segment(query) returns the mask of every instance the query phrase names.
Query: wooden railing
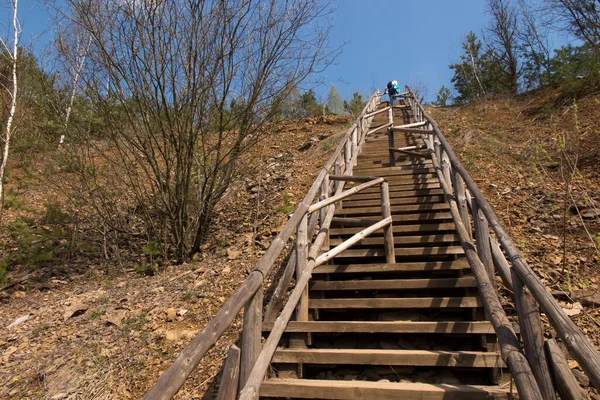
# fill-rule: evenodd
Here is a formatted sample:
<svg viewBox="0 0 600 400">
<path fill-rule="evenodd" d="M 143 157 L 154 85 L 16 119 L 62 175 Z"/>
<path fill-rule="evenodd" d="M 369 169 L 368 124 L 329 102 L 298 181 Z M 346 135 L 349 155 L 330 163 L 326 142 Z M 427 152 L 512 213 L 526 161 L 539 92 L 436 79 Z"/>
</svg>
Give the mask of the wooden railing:
<svg viewBox="0 0 600 400">
<path fill-rule="evenodd" d="M 396 127 L 392 125 L 387 129 L 390 136 L 390 161 L 394 158 L 393 143 L 394 131 L 420 133 L 427 146 L 427 154 L 431 158 L 453 216 L 464 251 L 475 276 L 485 309 L 497 335 L 502 357 L 512 374 L 520 396 L 525 399 L 556 399 L 555 389 L 563 399 L 578 399 L 583 398 L 577 382 L 571 372 L 564 356 L 553 339 L 544 340 L 539 308 L 545 313 L 551 325 L 565 344 L 573 357 L 585 371 L 595 388 L 600 389 L 600 355 L 594 346 L 565 313 L 527 263 L 477 186 L 459 161 L 446 139 L 436 124 L 427 114 L 410 89 L 406 87 L 404 98 L 414 117 L 415 124 Z M 512 291 L 517 309 L 521 336 L 524 346 L 524 354 L 512 326 L 502 307 L 496 285 L 496 270 L 506 286 Z M 490 237 L 490 228 L 496 238 Z"/>
<path fill-rule="evenodd" d="M 272 323 L 293 275 L 296 270 L 296 288 L 305 287 L 313 267 L 335 256 L 332 252 L 337 249 L 343 252 L 342 244 L 328 253 L 321 254 L 323 245 L 328 237 L 328 228 L 333 216 L 333 202 L 348 196 L 349 192 L 343 192 L 344 185 L 351 173 L 361 147 L 366 138 L 369 125 L 374 115 L 382 111 L 377 109 L 381 95 L 377 91 L 369 100 L 356 120 L 341 139 L 333 154 L 318 175 L 308 193 L 247 278 L 221 307 L 212 320 L 188 345 L 145 395 L 144 399 L 170 399 L 177 393 L 208 351 L 224 333 L 244 307 L 241 348 L 230 348 L 223 375 L 228 384 L 221 384 L 220 399 L 236 398 L 237 388 L 244 389 L 244 398 L 253 398 L 256 394 L 276 345 L 292 313 L 299 301 L 298 316 L 302 317 L 307 312 L 305 291 L 294 290 L 288 299 L 277 321 L 275 326 L 261 351 L 261 335 L 263 320 L 263 284 L 294 233 L 298 238 L 282 276 L 276 283 L 271 300 L 267 307 L 264 320 Z M 388 260 L 393 260 L 393 245 L 389 199 L 383 205 L 383 219 L 363 231 L 361 237 L 351 238 L 344 245 L 351 240 L 355 242 L 378 229 L 384 229 Z M 382 199 L 387 198 L 387 184 L 383 178 L 377 178 L 351 189 L 351 194 L 368 186 L 381 185 Z M 320 227 L 312 246 L 308 250 L 308 243 L 318 225 Z M 318 193 L 319 201 L 312 205 Z"/>
</svg>

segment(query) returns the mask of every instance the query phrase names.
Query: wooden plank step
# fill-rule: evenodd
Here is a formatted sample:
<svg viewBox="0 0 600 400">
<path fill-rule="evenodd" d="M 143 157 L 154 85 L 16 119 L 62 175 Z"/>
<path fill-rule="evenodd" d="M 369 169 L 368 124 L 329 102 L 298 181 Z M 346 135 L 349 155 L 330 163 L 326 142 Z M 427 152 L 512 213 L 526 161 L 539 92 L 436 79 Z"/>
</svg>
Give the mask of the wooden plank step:
<svg viewBox="0 0 600 400">
<path fill-rule="evenodd" d="M 390 202 L 394 199 L 403 198 L 410 198 L 418 196 L 439 195 L 443 195 L 443 191 L 440 187 L 435 189 L 416 190 L 398 191 L 390 192 Z M 379 192 L 367 193 L 362 192 L 352 196 L 347 200 L 343 201 L 347 201 L 373 200 L 376 199 L 380 201 L 381 196 Z"/>
<path fill-rule="evenodd" d="M 435 196 L 420 196 L 416 197 L 394 198 L 390 198 L 390 205 L 393 206 L 399 205 L 418 204 L 441 203 L 445 201 L 443 195 L 437 195 Z M 380 199 L 374 199 L 372 200 L 344 200 L 342 204 L 343 204 L 343 208 L 366 207 L 378 206 L 382 205 Z"/>
<path fill-rule="evenodd" d="M 309 308 L 314 309 L 411 309 L 434 308 L 476 308 L 484 306 L 478 297 L 425 297 L 421 298 L 351 298 L 321 299 L 309 299 Z"/>
<path fill-rule="evenodd" d="M 503 389 L 497 386 L 448 385 L 444 384 L 410 383 L 355 381 L 292 379 L 269 379 L 262 383 L 260 389 L 260 396 L 290 398 L 353 400 L 387 400 L 391 399 L 422 400 L 506 400 L 514 398 L 508 389 Z"/>
<path fill-rule="evenodd" d="M 427 321 L 425 322 L 419 321 L 308 321 L 290 321 L 286 328 L 286 332 L 299 333 L 379 333 L 415 334 L 454 334 L 458 335 L 467 334 L 495 334 L 492 324 L 488 321 L 466 322 L 445 321 L 437 322 Z M 263 326 L 263 331 L 270 332 L 274 323 L 265 323 Z"/>
<path fill-rule="evenodd" d="M 436 271 L 467 270 L 465 269 L 471 269 L 465 257 L 460 259 L 449 261 L 439 261 L 395 263 L 392 264 L 388 263 L 354 264 L 330 265 L 323 265 L 316 267 L 313 271 L 313 275 L 319 274 L 342 273 L 363 273 L 367 274 L 378 273 L 403 272 Z"/>
<path fill-rule="evenodd" d="M 424 366 L 478 368 L 505 368 L 505 364 L 498 353 L 492 352 L 462 351 L 401 350 L 367 349 L 279 349 L 274 354 L 272 362 L 277 363 L 331 364 L 360 365 Z"/>
<path fill-rule="evenodd" d="M 421 175 L 418 177 L 412 178 L 414 177 L 401 177 L 397 179 L 391 178 L 387 178 L 387 181 L 390 186 L 411 185 L 438 183 L 439 182 L 438 178 L 428 174 L 426 175 Z M 351 184 L 345 185 L 345 189 L 348 189 L 360 185 L 361 183 L 356 184 Z"/>
<path fill-rule="evenodd" d="M 393 225 L 393 234 L 404 234 L 408 233 L 450 231 L 455 231 L 456 229 L 454 222 L 433 223 L 397 225 Z M 330 236 L 347 236 L 354 235 L 363 229 L 359 227 L 352 227 L 348 228 L 330 228 Z M 370 237 L 375 237 L 381 235 L 382 231 L 373 233 Z"/>
<path fill-rule="evenodd" d="M 442 203 L 427 203 L 419 204 L 401 205 L 391 206 L 390 209 L 392 214 L 405 214 L 436 211 L 449 210 L 449 205 L 444 202 Z M 358 208 L 339 208 L 335 210 L 335 215 L 339 216 L 343 215 L 347 216 L 372 215 L 381 215 L 381 207 L 362 207 Z"/>
<path fill-rule="evenodd" d="M 338 291 L 349 290 L 401 290 L 424 289 L 472 288 L 476 286 L 475 278 L 471 276 L 456 278 L 440 278 L 418 279 L 396 279 L 374 280 L 355 280 L 335 281 L 313 280 L 309 285 L 310 290 L 334 290 Z"/>
<path fill-rule="evenodd" d="M 436 256 L 459 255 L 465 254 L 461 246 L 435 246 L 433 247 L 395 247 L 396 258 L 423 256 Z M 346 258 L 373 257 L 385 257 L 385 252 L 383 248 L 371 248 L 367 249 L 350 249 L 343 252 L 336 256 L 335 259 Z"/>
<path fill-rule="evenodd" d="M 353 174 L 359 176 L 370 176 L 370 175 L 386 177 L 391 176 L 397 176 L 398 171 L 409 169 L 401 167 L 405 165 L 410 165 L 412 169 L 428 169 L 432 167 L 429 160 L 424 160 L 420 163 L 417 164 L 409 162 L 399 162 L 394 166 L 386 165 L 387 160 L 373 165 L 377 165 L 379 166 L 364 165 L 360 164 L 353 169 Z"/>
<path fill-rule="evenodd" d="M 419 183 L 415 184 L 411 183 L 398 183 L 390 182 L 389 185 L 390 197 L 392 197 L 395 192 L 422 190 L 438 189 L 441 187 L 438 181 L 430 183 Z M 368 194 L 379 193 L 379 188 L 372 189 L 368 188 L 359 193 Z M 355 199 L 353 195 L 351 198 Z"/>
<path fill-rule="evenodd" d="M 438 235 L 401 236 L 394 237 L 394 242 L 395 246 L 420 245 L 427 244 L 436 245 L 434 244 L 440 245 L 458 242 L 460 241 L 458 234 L 440 234 Z M 367 237 L 359 242 L 360 245 L 365 246 L 383 246 L 384 242 L 383 237 Z M 343 238 L 333 238 L 329 240 L 331 246 L 337 246 L 343 242 Z"/>
</svg>

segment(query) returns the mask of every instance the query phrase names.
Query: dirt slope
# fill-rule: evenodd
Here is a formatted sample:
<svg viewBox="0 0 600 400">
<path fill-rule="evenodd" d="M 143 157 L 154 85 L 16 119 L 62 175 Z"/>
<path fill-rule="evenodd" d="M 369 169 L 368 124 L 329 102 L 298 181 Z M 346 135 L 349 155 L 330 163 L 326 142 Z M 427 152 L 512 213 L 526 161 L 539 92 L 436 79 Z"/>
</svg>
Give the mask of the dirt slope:
<svg viewBox="0 0 600 400">
<path fill-rule="evenodd" d="M 467 169 L 497 213 L 530 264 L 567 310 L 575 307 L 573 319 L 596 344 L 600 344 L 600 314 L 595 303 L 600 303 L 599 283 L 600 257 L 600 176 L 598 168 L 600 157 L 600 103 L 598 95 L 576 101 L 559 101 L 559 96 L 551 92 L 544 92 L 532 96 L 515 99 L 488 100 L 464 106 L 445 108 L 430 108 L 429 112 L 438 123 Z"/>
<path fill-rule="evenodd" d="M 303 198 L 314 178 L 349 125 L 350 117 L 340 116 L 290 121 L 282 124 L 276 135 L 258 145 L 244 163 L 243 174 L 225 196 L 218 212 L 212 239 L 202 247 L 202 253 L 188 264 L 167 267 L 158 276 L 148 277 L 133 272 L 111 277 L 92 258 L 88 263 L 69 270 L 68 266 L 46 267 L 43 272 L 35 270 L 11 271 L 8 282 L 26 274 L 45 277 L 44 285 L 32 277 L 2 293 L 0 300 L 0 398 L 110 399 L 140 398 L 198 331 L 202 329 L 254 266 L 299 200 Z M 184 399 L 199 398 L 211 385 L 228 347 L 237 337 L 239 325 L 239 320 L 211 352 L 177 397 Z M 23 187 L 19 197 L 23 203 L 19 208 L 8 213 L 2 222 L 5 226 L 22 214 L 31 213 L 34 208 L 43 209 L 43 202 L 58 201 L 57 196 L 43 184 L 30 182 Z M 17 162 L 13 176 L 26 176 Z M 127 260 L 125 270 L 131 270 L 135 260 Z"/>
</svg>

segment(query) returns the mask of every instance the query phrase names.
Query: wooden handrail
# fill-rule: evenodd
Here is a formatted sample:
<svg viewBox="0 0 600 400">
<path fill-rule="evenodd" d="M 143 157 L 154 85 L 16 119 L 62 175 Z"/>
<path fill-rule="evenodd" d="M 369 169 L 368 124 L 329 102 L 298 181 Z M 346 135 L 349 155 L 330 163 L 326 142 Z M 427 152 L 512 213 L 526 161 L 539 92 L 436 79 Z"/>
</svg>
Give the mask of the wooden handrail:
<svg viewBox="0 0 600 400">
<path fill-rule="evenodd" d="M 359 145 L 362 138 L 358 138 L 358 127 L 363 123 L 365 115 L 377 105 L 380 95 L 377 91 L 365 105 L 361 113 L 353 124 L 341 139 L 330 158 L 318 175 L 306 196 L 299 204 L 296 210 L 276 237 L 247 278 L 221 307 L 205 328 L 190 342 L 168 369 L 163 372 L 159 378 L 143 398 L 148 400 L 161 399 L 170 399 L 179 391 L 187 378 L 197 366 L 207 351 L 211 348 L 227 329 L 240 311 L 254 296 L 263 285 L 264 277 L 268 275 L 300 221 L 306 213 L 310 205 L 320 189 L 323 181 L 338 158 L 347 147 L 346 143 L 351 142 L 352 153 L 350 158 L 354 163 L 358 155 Z"/>
<path fill-rule="evenodd" d="M 316 203 L 310 206 L 307 213 L 311 213 L 329 205 L 339 201 L 352 195 L 361 192 L 361 191 L 376 185 L 378 185 L 385 181 L 385 178 L 381 177 L 375 179 L 354 187 L 348 190 L 319 202 Z"/>
<path fill-rule="evenodd" d="M 418 102 L 414 103 L 420 117 L 430 123 L 442 149 L 446 154 L 453 169 L 462 179 L 472 195 L 510 260 L 512 267 L 522 282 L 529 290 L 548 318 L 550 323 L 564 342 L 571 354 L 584 370 L 589 377 L 592 384 L 595 388 L 600 389 L 600 354 L 595 347 L 564 312 L 554 297 L 547 291 L 545 286 L 530 267 L 500 222 L 497 216 L 477 186 L 459 160 L 437 125 Z"/>
</svg>

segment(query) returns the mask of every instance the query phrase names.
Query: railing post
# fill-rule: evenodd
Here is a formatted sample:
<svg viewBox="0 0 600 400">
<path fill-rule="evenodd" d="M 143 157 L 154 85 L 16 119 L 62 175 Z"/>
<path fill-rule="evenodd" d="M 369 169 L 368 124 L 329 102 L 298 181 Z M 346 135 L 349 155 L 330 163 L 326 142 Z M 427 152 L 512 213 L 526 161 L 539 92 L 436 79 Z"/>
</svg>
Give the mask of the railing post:
<svg viewBox="0 0 600 400">
<path fill-rule="evenodd" d="M 296 242 L 296 282 L 299 282 L 302 273 L 306 270 L 308 262 L 308 213 L 306 213 L 297 227 Z M 308 285 L 302 293 L 296 308 L 296 321 L 308 321 Z M 301 333 L 290 334 L 289 345 L 290 348 L 306 348 L 308 343 L 307 334 Z M 299 362 L 297 374 L 300 379 L 303 375 L 303 366 Z"/>
<path fill-rule="evenodd" d="M 240 350 L 236 345 L 231 345 L 227 355 L 217 395 L 216 400 L 235 400 L 238 392 L 240 360 Z"/>
<path fill-rule="evenodd" d="M 393 125 L 393 108 L 390 106 L 387 113 L 388 119 L 388 123 L 392 125 Z"/>
<path fill-rule="evenodd" d="M 329 175 L 326 175 L 323 180 L 321 187 L 320 193 L 319 200 L 320 201 L 327 199 L 329 196 Z M 327 207 L 323 208 L 319 211 L 319 226 L 322 227 L 326 217 L 327 213 Z M 326 242 L 327 247 L 329 244 L 329 234 L 326 241 Z"/>
<path fill-rule="evenodd" d="M 442 151 L 442 155 L 441 162 L 442 172 L 445 179 L 449 186 L 450 184 L 451 186 L 451 166 L 448 155 L 445 151 Z"/>
<path fill-rule="evenodd" d="M 473 218 L 477 251 L 480 259 L 485 266 L 494 288 L 497 288 L 495 276 L 495 271 L 491 251 L 489 229 L 487 220 L 483 214 L 479 209 L 478 203 L 476 199 L 471 199 L 471 207 Z"/>
<path fill-rule="evenodd" d="M 256 361 L 261 350 L 262 320 L 263 294 L 262 285 L 254 295 L 251 300 L 247 302 L 244 309 L 242 337 L 241 342 L 241 357 L 240 366 L 239 389 L 241 390 L 244 386 Z"/>
<path fill-rule="evenodd" d="M 466 198 L 464 182 L 462 177 L 457 171 L 453 171 L 452 176 L 452 184 L 454 188 L 454 192 L 456 199 L 457 204 L 462 221 L 466 229 L 470 239 L 472 239 L 471 227 L 468 210 L 466 202 Z"/>
<path fill-rule="evenodd" d="M 386 257 L 386 263 L 392 264 L 396 262 L 395 255 L 395 246 L 393 234 L 393 228 L 391 223 L 384 228 L 384 245 Z M 383 219 L 391 217 L 391 207 L 389 197 L 389 187 L 387 182 L 383 182 L 380 187 L 381 196 L 382 214 Z"/>
<path fill-rule="evenodd" d="M 521 336 L 524 346 L 525 354 L 544 400 L 555 400 L 556 398 L 551 376 L 549 370 L 544 347 L 543 327 L 540 318 L 538 306 L 535 300 L 527 288 L 524 287 L 515 270 L 512 270 L 513 291 L 516 305 L 520 328 Z"/>
<path fill-rule="evenodd" d="M 394 143 L 394 135 L 393 128 L 391 125 L 388 129 L 388 135 L 389 155 L 389 161 L 391 166 L 395 166 L 396 164 L 395 160 Z"/>
<path fill-rule="evenodd" d="M 361 125 L 362 117 L 357 124 L 351 135 L 352 149 L 352 156 L 353 158 L 358 150 L 358 142 L 359 130 L 361 129 Z M 354 166 L 355 164 L 356 166 L 356 160 L 355 162 Z"/>
</svg>

